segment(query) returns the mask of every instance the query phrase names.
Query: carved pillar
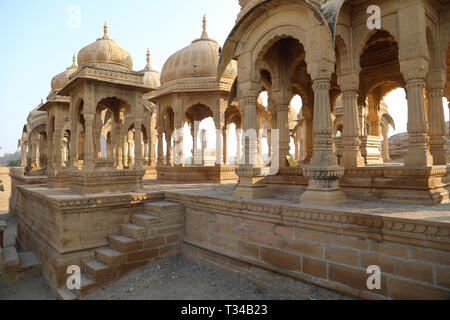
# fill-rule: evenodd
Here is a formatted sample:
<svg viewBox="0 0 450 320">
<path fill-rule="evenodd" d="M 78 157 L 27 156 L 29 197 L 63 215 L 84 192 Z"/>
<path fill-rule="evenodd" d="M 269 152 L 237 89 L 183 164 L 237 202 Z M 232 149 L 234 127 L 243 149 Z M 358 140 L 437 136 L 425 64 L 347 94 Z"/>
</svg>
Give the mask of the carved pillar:
<svg viewBox="0 0 450 320">
<path fill-rule="evenodd" d="M 305 166 L 303 170 L 303 175 L 309 179 L 309 184 L 307 189 L 300 198 L 301 202 L 305 203 L 335 205 L 346 201 L 346 195 L 340 190 L 339 183 L 339 178 L 344 175 L 344 168 L 337 166 L 338 162 L 333 150 L 332 129 L 333 131 L 329 93 L 330 87 L 330 79 L 313 80 L 314 100 L 314 152 L 310 166 Z"/>
<path fill-rule="evenodd" d="M 279 131 L 279 140 L 278 147 L 279 163 L 280 167 L 287 167 L 287 161 L 286 156 L 289 155 L 290 147 L 289 124 L 289 104 L 280 104 L 282 105 L 277 104 L 276 108 L 277 114 L 277 127 Z"/>
<path fill-rule="evenodd" d="M 268 129 L 267 132 L 268 151 L 268 158 L 270 159 L 272 155 L 272 143 L 271 139 L 272 141 L 271 129 Z"/>
<path fill-rule="evenodd" d="M 241 161 L 242 146 L 241 142 L 242 136 L 242 129 L 240 128 L 236 128 L 236 132 L 237 148 L 236 160 L 236 164 L 239 165 Z"/>
<path fill-rule="evenodd" d="M 46 127 L 47 137 L 47 169 L 50 170 L 54 169 L 54 165 L 55 165 L 54 161 L 55 157 L 54 152 L 54 148 L 56 145 L 54 140 L 55 136 L 55 128 L 50 128 L 51 124 L 47 123 Z M 56 119 L 55 122 L 56 124 Z"/>
<path fill-rule="evenodd" d="M 36 132 L 32 132 L 31 139 L 31 168 L 33 169 L 37 168 L 37 136 Z"/>
<path fill-rule="evenodd" d="M 405 164 L 411 166 L 427 166 L 432 164 L 432 158 L 427 146 L 428 142 L 427 132 L 428 130 L 428 125 L 426 115 L 424 96 L 425 81 L 422 79 L 413 79 L 408 81 L 406 86 L 408 105 L 408 132 L 409 136 L 408 143 L 408 152 L 405 160 Z"/>
<path fill-rule="evenodd" d="M 71 120 L 72 122 L 70 138 L 70 159 L 71 165 L 73 168 L 78 167 L 78 138 L 79 140 L 78 126 L 79 126 L 77 118 L 80 115 L 75 115 L 76 118 Z"/>
<path fill-rule="evenodd" d="M 26 167 L 26 146 L 21 140 L 21 146 L 20 144 L 21 150 L 21 167 Z"/>
<path fill-rule="evenodd" d="M 429 130 L 430 141 L 429 142 L 430 148 L 430 152 L 433 158 L 433 165 L 447 165 L 447 153 L 446 144 L 447 142 L 445 137 L 446 133 L 446 127 L 443 102 L 443 89 L 432 89 L 428 91 L 429 106 L 428 110 Z"/>
<path fill-rule="evenodd" d="M 313 126 L 314 138 L 314 153 L 311 162 L 312 165 L 317 166 L 337 166 L 337 158 L 333 152 L 332 125 L 331 111 L 329 94 L 330 86 L 330 80 L 317 80 L 313 82 L 314 98 L 314 122 Z"/>
<path fill-rule="evenodd" d="M 63 128 L 61 125 L 57 125 L 54 132 L 53 145 L 54 145 L 53 149 L 54 157 L 55 164 L 54 162 L 54 167 L 57 171 L 63 168 L 63 138 L 64 137 Z"/>
<path fill-rule="evenodd" d="M 227 129 L 225 126 L 222 131 L 223 148 L 223 162 L 226 166 L 227 162 Z"/>
<path fill-rule="evenodd" d="M 183 143 L 184 135 L 183 124 L 181 120 L 179 122 L 175 124 L 174 145 L 174 164 L 177 166 L 184 166 L 184 152 Z"/>
<path fill-rule="evenodd" d="M 262 168 L 258 162 L 258 141 L 257 128 L 258 124 L 257 109 L 257 94 L 248 94 L 239 100 L 239 105 L 243 107 L 243 126 L 245 142 L 244 143 L 244 155 L 245 161 L 241 161 L 239 168 L 236 171 L 239 177 L 239 182 L 234 192 L 234 196 L 245 198 L 258 198 L 268 196 L 268 191 L 264 182 L 264 178 L 269 173 L 268 168 Z"/>
<path fill-rule="evenodd" d="M 382 129 L 383 140 L 382 149 L 383 162 L 385 163 L 389 163 L 391 161 L 389 151 L 389 124 L 386 124 Z"/>
<path fill-rule="evenodd" d="M 86 114 L 84 115 L 85 121 L 85 161 L 84 168 L 87 170 L 93 170 L 94 168 L 94 156 L 93 135 L 94 114 Z"/>
<path fill-rule="evenodd" d="M 158 137 L 158 157 L 157 162 L 158 166 L 163 166 L 165 165 L 164 161 L 163 140 L 163 130 L 160 128 L 157 129 Z"/>
<path fill-rule="evenodd" d="M 172 141 L 171 136 L 172 138 L 172 132 L 166 132 L 166 137 L 165 135 L 166 143 L 166 165 L 169 166 L 173 166 L 172 146 Z"/>
<path fill-rule="evenodd" d="M 140 119 L 136 119 L 135 122 L 135 138 L 134 143 L 135 153 L 134 168 L 138 170 L 142 169 L 143 163 L 143 158 L 142 137 L 142 124 Z"/>
<path fill-rule="evenodd" d="M 313 155 L 314 151 L 313 134 L 313 113 L 310 107 L 305 104 L 302 109 L 302 114 L 305 120 L 305 140 L 304 138 L 305 146 L 304 145 L 303 149 L 305 152 L 305 157 L 303 163 L 305 164 L 309 164 Z"/>
<path fill-rule="evenodd" d="M 95 124 L 94 133 L 94 154 L 96 158 L 102 158 L 101 142 L 102 122 L 101 115 L 97 113 L 95 117 L 94 126 Z"/>
<path fill-rule="evenodd" d="M 360 121 L 358 112 L 357 99 L 358 95 L 356 91 L 347 91 L 342 94 L 343 99 L 344 113 L 343 140 L 344 150 L 341 161 L 342 166 L 347 167 L 356 167 L 364 165 L 364 159 L 361 155 L 359 133 L 360 133 L 359 122 Z"/>
<path fill-rule="evenodd" d="M 39 137 L 39 165 L 40 169 L 46 170 L 47 168 L 47 138 L 46 134 L 40 134 Z"/>
<path fill-rule="evenodd" d="M 133 144 L 135 137 L 132 130 L 129 133 L 128 131 L 127 144 L 127 165 L 128 167 L 132 167 L 133 163 L 133 158 L 134 160 L 133 153 Z"/>
</svg>

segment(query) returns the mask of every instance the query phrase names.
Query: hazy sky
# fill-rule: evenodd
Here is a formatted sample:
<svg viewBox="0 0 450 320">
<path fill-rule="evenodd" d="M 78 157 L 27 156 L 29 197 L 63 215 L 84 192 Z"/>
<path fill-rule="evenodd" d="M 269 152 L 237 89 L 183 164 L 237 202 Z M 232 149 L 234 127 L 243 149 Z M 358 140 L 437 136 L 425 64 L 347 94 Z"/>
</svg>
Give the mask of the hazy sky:
<svg viewBox="0 0 450 320">
<path fill-rule="evenodd" d="M 17 143 L 29 112 L 37 106 L 50 93 L 50 82 L 52 77 L 66 69 L 71 63 L 72 55 L 79 50 L 103 35 L 103 22 L 108 21 L 110 37 L 131 54 L 134 64 L 134 70 L 141 70 L 145 65 L 146 49 L 150 48 L 152 56 L 152 67 L 159 71 L 169 56 L 187 45 L 201 34 L 203 13 L 207 15 L 209 35 L 222 44 L 233 27 L 240 8 L 237 0 L 77 0 L 70 1 L 58 0 L 0 0 L 0 38 L 2 42 L 0 53 L 0 93 L 2 98 L 0 105 L 1 114 L 0 121 L 0 155 L 17 151 Z M 400 91 L 389 100 L 392 105 L 394 119 L 398 125 L 398 132 L 405 131 L 406 125 L 406 103 Z M 78 7 L 80 14 L 79 26 L 73 18 L 77 12 Z M 448 108 L 444 109 L 448 120 Z"/>
</svg>

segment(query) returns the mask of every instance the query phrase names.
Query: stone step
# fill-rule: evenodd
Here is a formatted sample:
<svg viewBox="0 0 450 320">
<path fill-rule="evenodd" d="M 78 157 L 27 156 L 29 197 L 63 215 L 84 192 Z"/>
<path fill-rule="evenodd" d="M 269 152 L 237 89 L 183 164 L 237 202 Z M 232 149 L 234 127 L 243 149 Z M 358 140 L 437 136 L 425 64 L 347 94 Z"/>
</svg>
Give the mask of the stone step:
<svg viewBox="0 0 450 320">
<path fill-rule="evenodd" d="M 147 238 L 149 234 L 148 229 L 148 228 L 137 224 L 131 223 L 127 224 L 122 224 L 120 229 L 122 234 L 136 239 L 142 239 Z"/>
<path fill-rule="evenodd" d="M 104 247 L 106 248 L 101 248 L 96 250 L 96 258 L 107 265 L 111 266 L 115 266 L 121 264 L 125 261 L 125 255 L 122 253 L 109 247 Z"/>
<path fill-rule="evenodd" d="M 3 249 L 2 257 L 3 257 L 2 261 L 0 264 L 0 271 L 2 270 L 6 270 L 20 266 L 20 259 L 19 255 L 14 247 L 8 247 Z"/>
<path fill-rule="evenodd" d="M 79 297 L 76 295 L 66 287 L 65 286 L 63 287 L 58 289 L 56 293 L 57 293 L 58 299 L 61 300 L 68 301 L 79 300 Z"/>
<path fill-rule="evenodd" d="M 133 238 L 127 236 L 121 235 L 115 235 L 109 237 L 110 246 L 114 249 L 123 253 L 126 253 L 134 251 L 141 250 L 143 245 L 143 241 L 141 240 L 137 240 Z"/>
<path fill-rule="evenodd" d="M 95 260 L 88 261 L 83 263 L 83 271 L 98 283 L 104 282 L 110 280 L 111 280 L 115 277 L 116 269 L 117 268 L 113 267 L 107 265 L 100 261 L 95 259 Z"/>
<path fill-rule="evenodd" d="M 19 253 L 20 265 L 16 270 L 20 273 L 20 277 L 23 279 L 26 275 L 26 277 L 31 277 L 40 275 L 41 271 L 41 262 L 40 260 L 34 251 L 29 251 L 27 252 L 23 252 Z"/>
<path fill-rule="evenodd" d="M 88 275 L 83 272 L 82 272 L 80 276 L 80 290 L 76 289 L 72 290 L 73 293 L 78 296 L 83 296 L 93 291 L 98 288 L 98 286 L 96 282 Z"/>
<path fill-rule="evenodd" d="M 143 213 L 141 214 L 136 214 L 131 217 L 131 221 L 135 224 L 148 227 L 153 225 L 162 223 L 162 219 L 161 218 L 150 215 Z"/>
<path fill-rule="evenodd" d="M 144 209 L 145 213 L 155 216 L 161 217 L 162 216 L 181 213 L 182 208 L 181 204 L 165 201 L 158 201 L 160 202 L 156 202 L 146 203 L 144 205 Z"/>
</svg>

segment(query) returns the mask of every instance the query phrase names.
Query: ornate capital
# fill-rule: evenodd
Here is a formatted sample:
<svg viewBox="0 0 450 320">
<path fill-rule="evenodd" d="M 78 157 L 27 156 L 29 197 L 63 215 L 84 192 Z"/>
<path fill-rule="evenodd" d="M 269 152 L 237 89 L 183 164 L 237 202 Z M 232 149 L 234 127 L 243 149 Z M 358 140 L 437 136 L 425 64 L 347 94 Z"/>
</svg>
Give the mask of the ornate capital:
<svg viewBox="0 0 450 320">
<path fill-rule="evenodd" d="M 331 86 L 330 81 L 329 79 L 318 79 L 320 80 L 315 80 L 312 85 L 312 87 L 314 91 L 319 90 L 329 90 Z"/>
</svg>

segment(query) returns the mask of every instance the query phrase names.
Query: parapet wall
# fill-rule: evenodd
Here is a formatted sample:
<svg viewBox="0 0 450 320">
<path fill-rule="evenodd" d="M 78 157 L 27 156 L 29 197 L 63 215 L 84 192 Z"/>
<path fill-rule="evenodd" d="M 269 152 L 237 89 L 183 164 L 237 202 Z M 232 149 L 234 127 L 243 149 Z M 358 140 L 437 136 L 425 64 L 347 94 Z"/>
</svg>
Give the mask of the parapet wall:
<svg viewBox="0 0 450 320">
<path fill-rule="evenodd" d="M 289 276 L 361 298 L 378 299 L 448 299 L 450 292 L 450 241 L 448 224 L 430 221 L 401 219 L 390 217 L 320 209 L 312 209 L 259 203 L 166 193 L 167 200 L 182 202 L 186 209 L 185 251 L 190 257 L 217 267 L 250 276 L 258 269 L 272 272 L 258 273 L 259 281 L 273 282 L 273 272 Z M 382 273 L 380 290 L 369 290 L 367 286 L 367 266 L 378 265 Z"/>
</svg>

